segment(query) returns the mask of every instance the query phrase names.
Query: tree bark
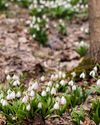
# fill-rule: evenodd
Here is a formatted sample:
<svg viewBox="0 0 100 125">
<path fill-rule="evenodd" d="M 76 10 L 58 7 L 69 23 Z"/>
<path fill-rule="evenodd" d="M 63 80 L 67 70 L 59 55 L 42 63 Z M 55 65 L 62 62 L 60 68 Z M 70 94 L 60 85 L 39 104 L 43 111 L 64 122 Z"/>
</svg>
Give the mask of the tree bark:
<svg viewBox="0 0 100 125">
<path fill-rule="evenodd" d="M 100 0 L 88 0 L 89 4 L 89 17 L 90 31 L 90 46 L 89 57 L 93 59 L 93 60 L 98 62 L 99 64 L 100 62 Z"/>
</svg>

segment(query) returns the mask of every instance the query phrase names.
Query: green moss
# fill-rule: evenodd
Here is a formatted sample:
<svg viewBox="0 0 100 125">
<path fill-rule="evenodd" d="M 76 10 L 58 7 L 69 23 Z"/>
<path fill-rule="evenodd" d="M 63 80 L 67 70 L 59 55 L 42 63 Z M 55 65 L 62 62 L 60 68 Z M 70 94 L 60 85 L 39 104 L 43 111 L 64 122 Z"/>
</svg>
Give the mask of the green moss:
<svg viewBox="0 0 100 125">
<path fill-rule="evenodd" d="M 85 72 L 87 77 L 88 78 L 89 78 L 89 74 L 92 69 L 93 69 L 96 64 L 97 63 L 93 60 L 89 58 L 87 58 L 85 57 L 80 64 L 69 73 L 68 72 L 68 77 L 72 78 L 70 77 L 72 77 L 71 73 L 74 72 L 76 72 L 76 75 L 75 80 L 78 81 L 80 80 L 80 77 L 79 77 L 82 72 Z"/>
</svg>

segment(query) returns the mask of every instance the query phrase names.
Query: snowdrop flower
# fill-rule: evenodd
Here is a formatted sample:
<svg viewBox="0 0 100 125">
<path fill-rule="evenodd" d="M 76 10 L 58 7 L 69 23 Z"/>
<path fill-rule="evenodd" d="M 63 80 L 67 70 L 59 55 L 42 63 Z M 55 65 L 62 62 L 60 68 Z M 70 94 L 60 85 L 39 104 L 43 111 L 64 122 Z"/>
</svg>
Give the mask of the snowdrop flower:
<svg viewBox="0 0 100 125">
<path fill-rule="evenodd" d="M 76 85 L 73 85 L 72 88 L 73 91 L 77 90 L 76 89 Z"/>
<path fill-rule="evenodd" d="M 56 95 L 56 88 L 53 87 L 51 90 L 51 95 Z"/>
<path fill-rule="evenodd" d="M 7 106 L 8 104 L 8 102 L 6 100 L 2 99 L 1 102 L 2 106 Z"/>
<path fill-rule="evenodd" d="M 66 78 L 66 74 L 64 73 L 62 73 L 62 78 Z"/>
<path fill-rule="evenodd" d="M 62 76 L 62 71 L 60 71 L 58 73 L 60 79 Z"/>
<path fill-rule="evenodd" d="M 54 87 L 59 88 L 59 84 L 55 84 L 57 85 Z"/>
<path fill-rule="evenodd" d="M 28 101 L 29 96 L 28 98 L 28 96 L 24 96 L 22 100 L 22 102 L 26 104 Z"/>
<path fill-rule="evenodd" d="M 56 80 L 60 77 L 59 76 L 57 73 L 54 77 L 54 80 Z"/>
<path fill-rule="evenodd" d="M 16 93 L 16 97 L 19 98 L 21 97 L 21 92 L 20 91 Z"/>
<path fill-rule="evenodd" d="M 29 111 L 30 111 L 31 107 L 29 103 L 26 107 L 26 110 Z"/>
<path fill-rule="evenodd" d="M 46 92 L 50 92 L 50 87 L 47 87 L 46 90 Z"/>
<path fill-rule="evenodd" d="M 15 99 L 16 96 L 14 91 L 10 93 L 7 95 L 7 100 L 10 100 Z"/>
<path fill-rule="evenodd" d="M 32 90 L 29 95 L 32 97 L 36 96 L 35 95 L 35 92 Z"/>
<path fill-rule="evenodd" d="M 56 102 L 53 107 L 55 110 L 58 110 L 60 107 L 58 102 Z"/>
<path fill-rule="evenodd" d="M 15 75 L 11 78 L 14 80 L 19 80 L 19 76 Z"/>
<path fill-rule="evenodd" d="M 66 99 L 63 95 L 61 98 L 61 101 L 60 101 L 62 105 L 66 104 Z"/>
<path fill-rule="evenodd" d="M 60 83 L 63 87 L 65 84 L 65 80 L 61 80 Z"/>
<path fill-rule="evenodd" d="M 93 70 L 88 74 L 94 78 L 96 74 L 94 70 Z"/>
<path fill-rule="evenodd" d="M 40 80 L 43 81 L 45 80 L 45 77 L 43 75 Z"/>
<path fill-rule="evenodd" d="M 41 109 L 42 107 L 42 103 L 40 101 L 38 104 L 38 108 Z"/>
<path fill-rule="evenodd" d="M 39 87 L 38 83 L 37 82 L 33 83 L 32 88 L 32 89 L 37 90 Z"/>
<path fill-rule="evenodd" d="M 46 96 L 46 91 L 42 91 L 41 96 L 44 96 L 42 97 Z"/>
<path fill-rule="evenodd" d="M 98 69 L 96 65 L 93 69 L 96 73 Z"/>
<path fill-rule="evenodd" d="M 50 81 L 48 82 L 48 86 L 52 87 L 50 86 L 52 86 L 52 82 Z"/>
<path fill-rule="evenodd" d="M 72 79 L 71 81 L 69 81 L 68 85 L 73 86 L 74 82 Z"/>
<path fill-rule="evenodd" d="M 54 81 L 55 77 L 52 73 L 51 78 L 52 81 L 53 79 Z"/>
<path fill-rule="evenodd" d="M 80 78 L 84 79 L 86 76 L 84 72 L 80 74 Z"/>
<path fill-rule="evenodd" d="M 73 78 L 76 77 L 76 73 L 74 72 L 71 73 L 71 74 Z"/>
<path fill-rule="evenodd" d="M 100 79 L 98 79 L 96 83 L 98 87 L 99 86 L 100 88 Z"/>
<path fill-rule="evenodd" d="M 11 80 L 11 76 L 9 75 L 8 74 L 6 78 L 9 82 Z"/>
<path fill-rule="evenodd" d="M 13 82 L 13 86 L 15 86 L 20 85 L 20 81 L 18 80 L 17 80 Z"/>
</svg>

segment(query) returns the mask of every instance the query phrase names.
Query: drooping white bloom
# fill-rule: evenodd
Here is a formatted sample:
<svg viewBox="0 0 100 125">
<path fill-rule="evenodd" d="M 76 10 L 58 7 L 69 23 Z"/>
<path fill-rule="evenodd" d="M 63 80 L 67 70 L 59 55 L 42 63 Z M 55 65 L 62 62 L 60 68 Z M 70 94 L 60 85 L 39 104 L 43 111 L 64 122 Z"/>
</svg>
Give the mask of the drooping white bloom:
<svg viewBox="0 0 100 125">
<path fill-rule="evenodd" d="M 94 70 L 93 70 L 88 74 L 94 78 L 96 74 Z"/>
<path fill-rule="evenodd" d="M 39 88 L 39 84 L 36 82 L 32 84 L 32 89 L 37 90 Z"/>
<path fill-rule="evenodd" d="M 71 74 L 73 78 L 76 77 L 76 72 L 72 72 Z"/>
<path fill-rule="evenodd" d="M 43 76 L 39 79 L 42 81 L 45 81 L 45 76 Z"/>
<path fill-rule="evenodd" d="M 50 92 L 50 87 L 46 87 L 46 92 Z"/>
<path fill-rule="evenodd" d="M 48 86 L 52 87 L 50 86 L 52 86 L 52 82 L 50 81 L 48 82 Z"/>
<path fill-rule="evenodd" d="M 96 66 L 92 69 L 96 72 L 98 71 L 98 70 L 97 66 Z"/>
<path fill-rule="evenodd" d="M 69 81 L 68 85 L 73 86 L 74 82 L 72 79 L 71 81 Z"/>
<path fill-rule="evenodd" d="M 80 74 L 80 78 L 84 79 L 86 76 L 84 72 Z"/>
<path fill-rule="evenodd" d="M 20 81 L 19 80 L 15 80 L 13 83 L 13 87 L 14 86 L 20 85 Z"/>
<path fill-rule="evenodd" d="M 60 83 L 63 87 L 65 84 L 65 80 L 61 80 Z"/>
<path fill-rule="evenodd" d="M 35 95 L 35 93 L 32 89 L 32 91 L 30 91 L 29 95 L 32 97 L 36 96 Z"/>
<path fill-rule="evenodd" d="M 42 91 L 41 96 L 43 96 L 43 97 L 47 95 L 46 91 Z"/>
<path fill-rule="evenodd" d="M 16 95 L 14 91 L 13 91 L 7 95 L 7 100 L 10 100 L 15 99 Z"/>
<path fill-rule="evenodd" d="M 6 79 L 8 80 L 8 81 L 12 79 L 10 75 L 7 75 Z"/>
<path fill-rule="evenodd" d="M 30 111 L 31 107 L 29 103 L 26 107 L 26 110 L 29 111 Z"/>
<path fill-rule="evenodd" d="M 42 107 L 42 103 L 40 101 L 38 104 L 38 108 L 41 109 Z"/>
<path fill-rule="evenodd" d="M 8 104 L 8 102 L 6 100 L 2 99 L 1 98 L 1 102 L 2 106 L 7 106 Z"/>
<path fill-rule="evenodd" d="M 58 102 L 56 102 L 53 107 L 55 110 L 58 110 L 60 107 Z"/>
<path fill-rule="evenodd" d="M 19 98 L 21 97 L 21 92 L 19 90 L 16 94 L 16 97 Z"/>
<path fill-rule="evenodd" d="M 51 90 L 51 95 L 56 95 L 56 88 L 53 87 Z"/>
<path fill-rule="evenodd" d="M 61 99 L 58 95 L 56 98 L 56 101 L 60 103 Z"/>
<path fill-rule="evenodd" d="M 66 78 L 66 75 L 63 71 L 62 76 L 62 78 Z"/>
<path fill-rule="evenodd" d="M 73 85 L 72 88 L 73 91 L 77 90 L 76 89 L 76 85 Z"/>
<path fill-rule="evenodd" d="M 63 95 L 61 98 L 61 104 L 64 105 L 66 104 L 66 99 Z"/>
<path fill-rule="evenodd" d="M 57 83 L 55 87 L 58 88 L 59 88 L 59 84 Z"/>
<path fill-rule="evenodd" d="M 98 79 L 96 83 L 98 87 L 99 86 L 100 88 L 100 79 Z"/>
<path fill-rule="evenodd" d="M 28 98 L 29 98 L 27 95 L 23 97 L 22 102 L 26 104 L 28 102 Z"/>
<path fill-rule="evenodd" d="M 11 78 L 14 80 L 19 80 L 19 76 L 15 75 Z"/>
<path fill-rule="evenodd" d="M 60 71 L 58 73 L 60 79 L 62 76 L 62 71 Z"/>
</svg>

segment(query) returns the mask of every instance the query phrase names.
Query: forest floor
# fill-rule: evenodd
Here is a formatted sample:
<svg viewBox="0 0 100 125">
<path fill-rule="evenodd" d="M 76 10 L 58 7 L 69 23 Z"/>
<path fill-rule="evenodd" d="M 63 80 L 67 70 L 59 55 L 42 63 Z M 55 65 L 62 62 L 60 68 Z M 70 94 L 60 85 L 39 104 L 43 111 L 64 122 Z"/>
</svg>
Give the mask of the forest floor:
<svg viewBox="0 0 100 125">
<path fill-rule="evenodd" d="M 53 21 L 51 22 L 49 30 L 49 39 L 48 44 L 44 47 L 40 45 L 35 41 L 34 42 L 32 38 L 27 31 L 28 27 L 26 23 L 30 18 L 30 17 L 27 10 L 25 9 L 19 8 L 19 6 L 14 6 L 9 9 L 6 13 L 1 13 L 0 16 L 0 79 L 2 82 L 5 78 L 6 73 L 11 73 L 13 72 L 20 73 L 24 71 L 32 72 L 35 71 L 36 67 L 40 68 L 41 67 L 46 72 L 51 71 L 55 71 L 65 69 L 69 71 L 70 70 L 77 66 L 80 61 L 80 59 L 78 55 L 75 51 L 75 42 L 80 42 L 78 41 L 83 40 L 88 41 L 88 35 L 86 35 L 82 30 L 81 32 L 81 27 L 87 28 L 88 26 L 88 22 L 83 19 L 83 21 L 80 19 L 74 19 L 74 21 L 68 22 L 67 27 L 67 36 L 63 36 L 59 35 L 57 31 L 55 31 L 53 25 L 52 26 Z"/>
</svg>

